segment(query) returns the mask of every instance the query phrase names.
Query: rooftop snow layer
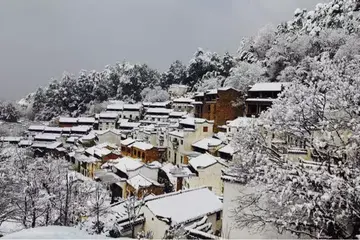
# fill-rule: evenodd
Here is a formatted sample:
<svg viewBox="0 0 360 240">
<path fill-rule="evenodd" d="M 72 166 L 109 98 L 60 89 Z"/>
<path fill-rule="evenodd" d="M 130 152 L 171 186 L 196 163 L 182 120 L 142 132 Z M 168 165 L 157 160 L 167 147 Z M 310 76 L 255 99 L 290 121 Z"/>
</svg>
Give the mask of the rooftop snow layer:
<svg viewBox="0 0 360 240">
<path fill-rule="evenodd" d="M 59 123 L 77 123 L 78 119 L 77 118 L 67 117 L 60 117 L 59 119 Z"/>
<path fill-rule="evenodd" d="M 206 153 L 197 157 L 190 159 L 189 163 L 195 170 L 199 168 L 205 168 L 210 166 L 218 162 L 216 157 L 213 156 L 207 153 Z"/>
<path fill-rule="evenodd" d="M 79 117 L 78 120 L 79 123 L 94 123 L 95 122 L 95 118 L 91 117 Z"/>
<path fill-rule="evenodd" d="M 117 118 L 119 114 L 116 112 L 101 112 L 99 115 L 100 120 L 102 118 L 111 118 L 115 119 Z"/>
<path fill-rule="evenodd" d="M 46 126 L 40 125 L 30 125 L 28 129 L 30 131 L 43 131 L 44 130 Z"/>
<path fill-rule="evenodd" d="M 127 138 L 127 139 L 121 141 L 121 145 L 126 146 L 127 146 L 135 142 L 135 140 L 131 138 Z"/>
<path fill-rule="evenodd" d="M 181 137 L 181 138 L 184 137 L 184 131 L 178 130 L 174 130 L 176 131 L 169 132 L 169 134 L 174 136 Z"/>
<path fill-rule="evenodd" d="M 203 188 L 199 188 L 186 190 L 152 197 L 147 200 L 145 204 L 154 215 L 159 218 L 166 218 L 171 219 L 173 225 L 178 224 L 197 219 L 202 217 L 222 210 L 222 203 L 214 193 L 204 186 Z M 178 207 L 180 206 L 187 206 L 185 207 Z"/>
<path fill-rule="evenodd" d="M 172 109 L 162 108 L 149 108 L 146 112 L 146 114 L 162 113 L 164 113 L 168 114 L 173 111 Z"/>
<path fill-rule="evenodd" d="M 136 141 L 132 146 L 145 151 L 146 150 L 152 149 L 154 146 L 151 144 L 143 142 L 140 142 Z"/>
<path fill-rule="evenodd" d="M 214 147 L 218 146 L 222 144 L 222 142 L 221 140 L 209 137 L 210 138 L 205 138 L 196 142 L 191 145 L 194 147 L 200 148 L 208 151 L 209 147 Z"/>
<path fill-rule="evenodd" d="M 159 183 L 152 180 L 140 174 L 138 174 L 128 179 L 127 182 L 129 184 L 136 189 L 138 189 L 142 187 L 150 187 L 152 185 L 160 186 L 160 184 Z"/>
<path fill-rule="evenodd" d="M 282 87 L 284 87 L 290 84 L 291 83 L 285 82 L 264 82 L 262 83 L 255 83 L 251 88 L 249 91 L 281 91 L 282 89 Z"/>
<path fill-rule="evenodd" d="M 59 134 L 43 133 L 44 134 L 39 134 L 34 137 L 35 140 L 51 140 L 55 141 L 56 139 L 60 137 L 60 135 Z"/>
<path fill-rule="evenodd" d="M 235 151 L 233 147 L 232 148 L 231 144 L 228 144 L 222 148 L 218 150 L 219 152 L 226 153 L 232 155 L 236 152 Z"/>
<path fill-rule="evenodd" d="M 128 157 L 124 157 L 120 159 L 119 159 L 118 163 L 114 165 L 115 168 L 125 173 L 126 173 L 129 171 L 133 171 L 138 169 L 144 165 L 141 161 L 140 159 L 136 159 Z"/>
<path fill-rule="evenodd" d="M 230 121 L 227 121 L 227 126 L 232 127 L 240 127 L 242 128 L 247 127 L 252 124 L 255 120 L 254 118 L 246 117 L 239 117 L 235 119 Z"/>
<path fill-rule="evenodd" d="M 186 103 L 190 104 L 195 101 L 193 100 L 195 99 L 187 98 L 176 98 L 178 99 L 174 99 L 173 102 L 176 103 Z"/>
</svg>

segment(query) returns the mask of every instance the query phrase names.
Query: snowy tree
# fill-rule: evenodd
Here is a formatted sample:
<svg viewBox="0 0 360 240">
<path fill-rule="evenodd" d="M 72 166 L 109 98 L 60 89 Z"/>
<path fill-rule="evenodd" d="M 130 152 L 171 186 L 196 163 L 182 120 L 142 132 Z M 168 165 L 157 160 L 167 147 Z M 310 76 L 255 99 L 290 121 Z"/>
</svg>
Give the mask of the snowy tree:
<svg viewBox="0 0 360 240">
<path fill-rule="evenodd" d="M 90 209 L 91 213 L 95 216 L 95 220 L 93 223 L 93 227 L 94 233 L 99 234 L 100 234 L 104 231 L 105 223 L 100 220 L 100 217 L 107 213 L 109 206 L 108 202 L 106 200 L 108 194 L 105 190 L 104 192 L 105 187 L 104 187 L 99 184 L 98 183 L 90 201 L 91 203 Z"/>
<path fill-rule="evenodd" d="M 160 86 L 156 86 L 153 88 L 146 88 L 141 91 L 142 101 L 149 102 L 161 102 L 169 100 L 170 97 L 167 91 L 162 89 Z"/>
<path fill-rule="evenodd" d="M 131 237 L 134 238 L 136 237 L 135 232 L 135 224 L 139 217 L 141 213 L 141 208 L 143 207 L 144 203 L 144 199 L 146 194 L 145 193 L 143 198 L 139 200 L 136 196 L 131 196 L 126 199 L 125 206 L 125 210 L 127 215 L 131 230 Z"/>
<path fill-rule="evenodd" d="M 170 85 L 175 84 L 180 84 L 185 80 L 186 76 L 186 66 L 183 65 L 181 61 L 177 60 L 171 64 L 168 70 L 161 75 L 160 86 L 165 89 L 167 89 Z"/>
<path fill-rule="evenodd" d="M 0 105 L 0 118 L 5 121 L 8 122 L 17 122 L 20 116 L 20 112 L 19 111 L 12 103 L 8 102 Z"/>
<path fill-rule="evenodd" d="M 360 86 L 360 82 L 357 76 L 359 68 L 359 58 L 350 62 L 342 61 L 332 61 L 324 57 L 318 63 L 318 67 L 312 70 L 312 75 L 302 81 L 296 81 L 282 93 L 269 110 L 260 117 L 257 124 L 241 130 L 236 141 L 236 147 L 239 151 L 233 171 L 237 173 L 239 178 L 250 188 L 261 190 L 251 192 L 239 198 L 239 206 L 236 218 L 239 227 L 263 227 L 267 224 L 271 224 L 277 227 L 279 231 L 288 231 L 301 237 L 306 236 L 313 238 L 354 238 L 359 232 L 360 221 L 359 194 L 359 133 L 360 126 L 359 109 L 360 96 L 357 90 Z M 293 162 L 275 148 L 269 144 L 269 139 L 272 133 L 282 136 L 291 135 L 306 143 L 311 154 L 313 162 Z"/>
</svg>

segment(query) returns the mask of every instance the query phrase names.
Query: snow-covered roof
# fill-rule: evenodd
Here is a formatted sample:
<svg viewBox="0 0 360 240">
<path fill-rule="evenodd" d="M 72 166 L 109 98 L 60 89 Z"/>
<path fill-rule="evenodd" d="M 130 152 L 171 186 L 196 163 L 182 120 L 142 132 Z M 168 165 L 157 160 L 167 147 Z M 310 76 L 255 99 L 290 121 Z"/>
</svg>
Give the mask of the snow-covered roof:
<svg viewBox="0 0 360 240">
<path fill-rule="evenodd" d="M 71 127 L 62 127 L 62 131 L 63 133 L 67 133 L 71 132 Z"/>
<path fill-rule="evenodd" d="M 174 185 L 176 185 L 177 181 L 177 179 L 171 172 L 172 170 L 176 168 L 176 166 L 169 162 L 170 163 L 166 163 L 161 167 L 161 171 L 162 169 L 166 174 L 168 177 L 170 182 Z"/>
<path fill-rule="evenodd" d="M 121 135 L 121 131 L 117 129 L 109 129 L 105 130 L 97 130 L 93 132 L 97 135 L 102 135 L 110 132 L 117 135 Z"/>
<path fill-rule="evenodd" d="M 0 141 L 3 142 L 20 142 L 22 138 L 20 137 L 6 136 L 4 137 L 0 137 Z"/>
<path fill-rule="evenodd" d="M 127 138 L 127 139 L 121 141 L 121 145 L 126 146 L 127 146 L 135 142 L 135 140 L 131 138 Z"/>
<path fill-rule="evenodd" d="M 45 127 L 44 132 L 57 132 L 61 133 L 62 132 L 62 128 L 58 127 Z"/>
<path fill-rule="evenodd" d="M 210 121 L 206 119 L 200 118 L 198 118 L 188 117 L 180 121 L 180 124 L 191 125 L 195 126 L 196 123 L 202 123 L 206 122 L 213 123 L 213 121 Z"/>
<path fill-rule="evenodd" d="M 218 146 L 222 144 L 222 142 L 221 140 L 210 137 L 209 138 L 205 138 L 196 142 L 191 145 L 194 147 L 196 147 L 201 149 L 208 150 L 210 146 L 211 147 L 215 147 Z"/>
<path fill-rule="evenodd" d="M 117 104 L 112 104 L 107 106 L 106 109 L 109 110 L 116 110 L 121 111 L 123 108 L 124 104 L 122 103 L 115 103 Z"/>
<path fill-rule="evenodd" d="M 51 140 L 55 141 L 56 139 L 60 137 L 60 135 L 56 134 L 46 133 L 42 133 L 44 134 L 38 134 L 33 138 L 36 140 L 40 140 L 38 139 L 45 140 Z"/>
<path fill-rule="evenodd" d="M 63 144 L 60 142 L 52 142 L 54 143 L 49 143 L 51 144 L 47 145 L 47 149 L 52 149 L 52 150 L 57 148 L 61 146 Z"/>
<path fill-rule="evenodd" d="M 46 148 L 51 144 L 48 142 L 35 142 L 30 146 L 33 148 Z"/>
<path fill-rule="evenodd" d="M 96 158 L 92 156 L 87 156 L 83 154 L 77 154 L 76 156 L 75 154 L 75 159 L 80 162 L 91 163 L 97 162 L 100 161 Z"/>
<path fill-rule="evenodd" d="M 143 142 L 141 142 L 137 141 L 133 143 L 132 146 L 133 147 L 140 149 L 146 151 L 144 150 L 149 150 L 153 148 L 154 146 L 151 144 Z"/>
<path fill-rule="evenodd" d="M 194 100 L 194 99 L 189 98 L 185 98 L 183 97 L 181 98 L 177 98 L 173 100 L 173 103 L 186 103 L 190 104 L 195 101 Z"/>
<path fill-rule="evenodd" d="M 168 101 L 163 101 L 165 102 L 154 102 L 150 103 L 150 107 L 164 107 L 170 104 L 172 102 Z"/>
<path fill-rule="evenodd" d="M 233 147 L 232 148 L 231 144 L 227 144 L 227 145 L 223 147 L 218 150 L 219 152 L 226 153 L 232 155 L 236 152 L 235 151 Z"/>
<path fill-rule="evenodd" d="M 170 112 L 169 116 L 172 117 L 172 116 L 177 117 L 181 117 L 187 115 L 187 112 L 177 111 L 172 111 L 174 112 Z"/>
<path fill-rule="evenodd" d="M 217 94 L 218 90 L 217 92 L 217 89 L 213 89 L 206 91 L 207 96 L 208 95 Z"/>
<path fill-rule="evenodd" d="M 140 159 L 136 159 L 129 157 L 124 157 L 120 159 L 119 159 L 118 163 L 114 165 L 115 168 L 125 173 L 126 173 L 129 171 L 133 171 L 138 169 L 144 165 L 141 161 Z"/>
<path fill-rule="evenodd" d="M 140 188 L 145 187 L 149 187 L 153 185 L 157 186 L 161 186 L 161 184 L 146 177 L 141 174 L 138 174 L 128 179 L 127 182 L 129 184 L 137 190 Z"/>
<path fill-rule="evenodd" d="M 60 117 L 59 119 L 59 123 L 77 123 L 78 119 L 77 118 L 69 117 Z"/>
<path fill-rule="evenodd" d="M 204 186 L 203 188 L 198 188 L 180 191 L 176 192 L 152 197 L 146 200 L 145 205 L 157 218 L 167 218 L 172 220 L 172 224 L 179 224 L 198 219 L 206 215 L 209 215 L 222 210 L 222 203 L 214 193 Z M 185 207 L 178 207 L 180 206 L 187 206 Z"/>
<path fill-rule="evenodd" d="M 272 102 L 276 99 L 270 98 L 248 98 L 247 97 L 246 102 Z"/>
<path fill-rule="evenodd" d="M 80 141 L 90 141 L 95 139 L 96 137 L 94 133 L 90 133 L 86 135 L 82 137 L 81 137 Z"/>
<path fill-rule="evenodd" d="M 43 131 L 44 130 L 46 126 L 40 125 L 30 125 L 28 128 L 29 131 Z"/>
<path fill-rule="evenodd" d="M 204 96 L 204 92 L 197 92 L 196 94 L 195 92 L 195 97 L 203 97 Z"/>
<path fill-rule="evenodd" d="M 119 126 L 120 128 L 123 127 L 129 127 L 133 128 L 138 127 L 142 124 L 138 122 L 121 122 Z"/>
<path fill-rule="evenodd" d="M 95 118 L 91 117 L 79 117 L 78 120 L 79 123 L 94 123 L 95 122 Z"/>
<path fill-rule="evenodd" d="M 77 137 L 72 136 L 72 137 L 67 138 L 66 141 L 66 142 L 73 143 L 79 138 Z"/>
<path fill-rule="evenodd" d="M 179 130 L 175 130 L 171 132 L 169 132 L 169 135 L 171 135 L 183 138 L 184 136 L 184 131 Z"/>
<path fill-rule="evenodd" d="M 142 106 L 141 104 L 124 104 L 123 109 L 124 111 L 129 110 L 140 110 Z"/>
<path fill-rule="evenodd" d="M 284 87 L 290 84 L 289 82 L 265 82 L 261 83 L 255 83 L 251 88 L 249 91 L 281 91 L 282 89 L 282 87 Z"/>
<path fill-rule="evenodd" d="M 85 230 L 83 231 L 73 227 L 57 226 L 49 226 L 45 227 L 39 227 L 26 229 L 13 233 L 4 236 L 3 239 L 102 239 L 105 238 L 101 235 L 89 235 Z"/>
<path fill-rule="evenodd" d="M 227 126 L 232 127 L 239 127 L 244 128 L 249 126 L 256 121 L 254 118 L 246 117 L 238 117 L 238 118 L 226 122 Z"/>
<path fill-rule="evenodd" d="M 173 109 L 161 108 L 149 108 L 148 110 L 147 108 L 146 114 L 162 113 L 168 114 L 173 111 Z"/>
<path fill-rule="evenodd" d="M 71 128 L 71 131 L 78 132 L 86 132 L 90 131 L 92 127 L 90 126 L 75 126 Z"/>
<path fill-rule="evenodd" d="M 200 155 L 197 157 L 190 159 L 189 163 L 195 170 L 199 168 L 202 169 L 202 168 L 206 168 L 218 162 L 216 157 L 207 153 Z"/>
<path fill-rule="evenodd" d="M 153 168 L 161 168 L 162 166 L 162 164 L 158 161 L 153 161 L 145 166 L 148 166 L 146 167 Z"/>
<path fill-rule="evenodd" d="M 100 118 L 111 118 L 116 119 L 118 117 L 119 113 L 115 112 L 101 112 L 99 115 Z"/>
<path fill-rule="evenodd" d="M 32 140 L 24 140 L 26 139 L 22 140 L 17 144 L 20 146 L 30 146 L 32 144 Z"/>
</svg>

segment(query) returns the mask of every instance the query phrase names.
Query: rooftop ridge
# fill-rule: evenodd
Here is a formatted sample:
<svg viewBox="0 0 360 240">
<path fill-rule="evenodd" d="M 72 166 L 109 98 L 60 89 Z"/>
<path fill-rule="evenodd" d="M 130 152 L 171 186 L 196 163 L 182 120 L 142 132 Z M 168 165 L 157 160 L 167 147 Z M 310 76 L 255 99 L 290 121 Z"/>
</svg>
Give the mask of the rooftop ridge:
<svg viewBox="0 0 360 240">
<path fill-rule="evenodd" d="M 145 200 L 145 202 L 149 202 L 153 200 L 161 199 L 161 198 L 173 196 L 178 195 L 182 193 L 184 193 L 198 190 L 206 188 L 208 189 L 208 187 L 206 186 L 202 186 L 200 187 L 194 188 L 182 190 L 176 192 L 165 194 L 159 195 L 155 197 L 153 197 L 147 200 Z"/>
</svg>

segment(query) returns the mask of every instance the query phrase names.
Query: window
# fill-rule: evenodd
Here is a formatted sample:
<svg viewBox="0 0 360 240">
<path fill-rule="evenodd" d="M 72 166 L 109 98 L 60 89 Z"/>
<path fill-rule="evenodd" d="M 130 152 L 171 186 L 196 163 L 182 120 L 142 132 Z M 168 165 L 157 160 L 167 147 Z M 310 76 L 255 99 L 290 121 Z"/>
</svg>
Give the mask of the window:
<svg viewBox="0 0 360 240">
<path fill-rule="evenodd" d="M 208 127 L 203 127 L 203 132 L 208 132 Z"/>
<path fill-rule="evenodd" d="M 221 219 L 221 212 L 220 211 L 216 213 L 216 219 L 217 221 Z"/>
<path fill-rule="evenodd" d="M 169 160 L 171 157 L 171 152 L 169 151 L 168 156 Z"/>
<path fill-rule="evenodd" d="M 129 118 L 132 119 L 132 114 L 131 115 L 130 113 Z"/>
<path fill-rule="evenodd" d="M 145 159 L 145 153 L 143 151 L 142 156 L 142 158 Z"/>
<path fill-rule="evenodd" d="M 183 145 L 183 140 L 180 141 L 181 145 Z"/>
<path fill-rule="evenodd" d="M 141 155 L 140 151 L 139 150 L 137 155 L 138 157 L 139 159 Z"/>
<path fill-rule="evenodd" d="M 181 156 L 181 163 L 183 163 L 183 156 Z"/>
</svg>

